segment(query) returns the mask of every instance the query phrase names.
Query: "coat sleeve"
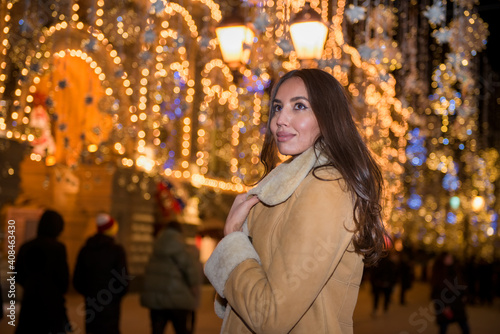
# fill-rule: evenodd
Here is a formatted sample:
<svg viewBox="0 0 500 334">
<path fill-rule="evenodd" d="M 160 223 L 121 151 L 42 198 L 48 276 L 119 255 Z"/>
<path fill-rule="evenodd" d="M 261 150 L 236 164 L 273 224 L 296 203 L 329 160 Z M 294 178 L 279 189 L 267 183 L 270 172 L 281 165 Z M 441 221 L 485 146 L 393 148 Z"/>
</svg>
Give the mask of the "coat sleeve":
<svg viewBox="0 0 500 334">
<path fill-rule="evenodd" d="M 259 333 L 278 333 L 289 332 L 310 307 L 334 271 L 351 242 L 353 234 L 350 230 L 353 228 L 352 215 L 353 205 L 351 196 L 340 187 L 339 181 L 322 181 L 311 177 L 304 186 L 292 196 L 296 196 L 293 207 L 286 214 L 284 224 L 276 233 L 281 233 L 269 266 L 265 269 L 255 260 L 243 260 L 229 274 L 223 286 L 223 293 L 231 306 L 252 330 Z M 221 256 L 232 259 L 234 254 L 227 252 Z"/>
</svg>

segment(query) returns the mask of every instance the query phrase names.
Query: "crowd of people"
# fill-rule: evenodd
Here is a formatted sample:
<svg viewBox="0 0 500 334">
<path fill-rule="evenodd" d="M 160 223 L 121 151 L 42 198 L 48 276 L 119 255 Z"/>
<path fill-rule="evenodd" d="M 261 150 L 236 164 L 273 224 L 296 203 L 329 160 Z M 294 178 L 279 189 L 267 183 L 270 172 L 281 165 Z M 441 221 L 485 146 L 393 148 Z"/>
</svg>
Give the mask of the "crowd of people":
<svg viewBox="0 0 500 334">
<path fill-rule="evenodd" d="M 407 301 L 406 295 L 417 280 L 427 282 L 431 288 L 430 300 L 434 303 L 436 324 L 440 334 L 444 334 L 452 323 L 456 323 L 465 334 L 470 332 L 466 309 L 470 304 L 492 305 L 494 298 L 500 296 L 498 265 L 482 260 L 462 263 L 448 252 L 431 255 L 424 261 L 409 249 L 399 252 L 392 249 L 386 257 L 382 258 L 377 266 L 365 269 L 364 278 L 370 285 L 373 299 L 372 315 L 377 316 L 383 313 L 390 313 L 391 304 L 405 305 Z M 195 317 L 200 298 L 201 268 L 196 247 L 184 244 L 181 224 L 173 220 L 167 224 L 156 224 L 154 248 L 147 266 L 143 288 L 140 292 L 141 305 L 150 311 L 151 334 L 163 334 L 169 321 L 177 333 L 194 333 Z M 33 333 L 33 329 L 41 333 L 65 333 L 71 330 L 64 304 L 64 296 L 70 285 L 64 245 L 56 240 L 65 225 L 61 217 L 56 211 L 46 210 L 40 219 L 37 238 L 23 245 L 17 268 L 19 274 L 18 283 L 26 289 L 22 303 L 22 309 L 16 333 Z M 102 212 L 96 216 L 97 233 L 88 239 L 79 253 L 73 276 L 73 286 L 85 299 L 85 321 L 87 333 L 119 333 L 120 301 L 128 290 L 126 262 L 124 250 L 115 240 L 118 226 L 111 216 Z M 457 295 L 443 294 L 451 284 L 466 287 Z M 420 269 L 416 272 L 417 264 Z M 50 311 L 50 318 L 46 313 Z"/>
<path fill-rule="evenodd" d="M 455 323 L 459 326 L 463 334 L 470 333 L 470 328 L 467 313 L 467 306 L 474 305 L 492 306 L 495 298 L 500 297 L 500 263 L 482 259 L 477 261 L 473 258 L 463 261 L 455 254 L 445 251 L 430 253 L 420 256 L 413 252 L 410 247 L 402 251 L 391 250 L 388 255 L 379 262 L 378 266 L 365 270 L 364 278 L 370 285 L 373 300 L 372 311 L 372 316 L 376 317 L 384 313 L 390 313 L 390 305 L 396 303 L 406 306 L 406 295 L 417 280 L 430 285 L 429 298 L 433 306 L 436 323 L 440 334 L 445 334 L 450 324 Z M 382 298 L 383 300 L 382 306 L 379 305 Z M 394 297 L 396 291 L 400 294 Z M 419 272 L 417 276 L 417 266 Z"/>
<path fill-rule="evenodd" d="M 86 240 L 78 255 L 71 282 L 65 245 L 57 240 L 64 227 L 63 217 L 56 211 L 46 210 L 39 220 L 36 238 L 23 244 L 19 251 L 16 264 L 17 282 L 23 289 L 20 312 L 15 334 L 29 334 L 68 333 L 73 331 L 72 324 L 67 315 L 65 296 L 71 283 L 76 291 L 83 296 L 85 303 L 84 316 L 85 330 L 86 334 L 120 334 L 120 308 L 122 299 L 128 290 L 131 277 L 128 272 L 125 249 L 116 240 L 119 225 L 108 213 L 99 213 L 95 220 L 97 233 Z M 201 277 L 201 267 L 195 247 L 188 246 L 184 241 L 181 223 L 174 221 L 165 224 L 156 224 L 157 235 L 152 256 L 147 266 L 141 298 L 141 304 L 151 310 L 151 333 L 162 334 L 168 322 L 172 322 L 177 334 L 193 334 L 196 308 L 199 302 Z"/>
</svg>

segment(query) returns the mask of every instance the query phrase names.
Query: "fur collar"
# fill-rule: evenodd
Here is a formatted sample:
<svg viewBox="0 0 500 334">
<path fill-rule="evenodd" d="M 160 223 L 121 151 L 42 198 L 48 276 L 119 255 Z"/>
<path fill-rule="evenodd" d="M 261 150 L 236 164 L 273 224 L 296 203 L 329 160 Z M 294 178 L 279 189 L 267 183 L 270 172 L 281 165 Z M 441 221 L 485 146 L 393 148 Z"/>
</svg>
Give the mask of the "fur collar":
<svg viewBox="0 0 500 334">
<path fill-rule="evenodd" d="M 249 190 L 248 195 L 256 195 L 265 205 L 273 206 L 284 202 L 292 195 L 299 185 L 314 167 L 324 164 L 328 161 L 326 157 L 320 154 L 312 147 L 296 157 L 288 160 L 282 163 L 275 168 L 262 180 L 253 188 Z"/>
</svg>

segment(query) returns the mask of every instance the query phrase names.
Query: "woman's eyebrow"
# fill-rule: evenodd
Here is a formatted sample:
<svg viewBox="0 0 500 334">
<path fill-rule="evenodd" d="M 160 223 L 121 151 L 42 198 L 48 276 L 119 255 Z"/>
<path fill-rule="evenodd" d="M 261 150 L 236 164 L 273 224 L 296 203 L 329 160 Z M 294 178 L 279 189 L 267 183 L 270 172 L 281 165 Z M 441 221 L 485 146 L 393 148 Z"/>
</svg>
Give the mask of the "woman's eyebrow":
<svg viewBox="0 0 500 334">
<path fill-rule="evenodd" d="M 309 101 L 308 98 L 307 98 L 303 96 L 297 96 L 292 98 L 289 100 L 293 102 L 299 100 L 304 100 Z"/>
<path fill-rule="evenodd" d="M 298 96 L 291 98 L 290 101 L 293 102 L 300 100 L 305 100 L 309 102 L 308 98 L 307 98 L 303 96 Z M 272 104 L 278 103 L 282 103 L 282 101 L 278 99 L 274 99 L 272 102 Z"/>
</svg>

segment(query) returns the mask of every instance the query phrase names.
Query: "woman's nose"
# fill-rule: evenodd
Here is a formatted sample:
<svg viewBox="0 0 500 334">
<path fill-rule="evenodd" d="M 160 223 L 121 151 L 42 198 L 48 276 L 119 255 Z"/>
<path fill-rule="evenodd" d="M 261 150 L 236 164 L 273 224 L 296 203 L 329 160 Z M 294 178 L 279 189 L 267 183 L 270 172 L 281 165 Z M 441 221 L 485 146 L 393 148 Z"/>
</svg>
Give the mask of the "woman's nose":
<svg viewBox="0 0 500 334">
<path fill-rule="evenodd" d="M 289 121 L 289 114 L 285 108 L 283 108 L 277 115 L 276 119 L 277 125 L 288 125 Z"/>
</svg>

